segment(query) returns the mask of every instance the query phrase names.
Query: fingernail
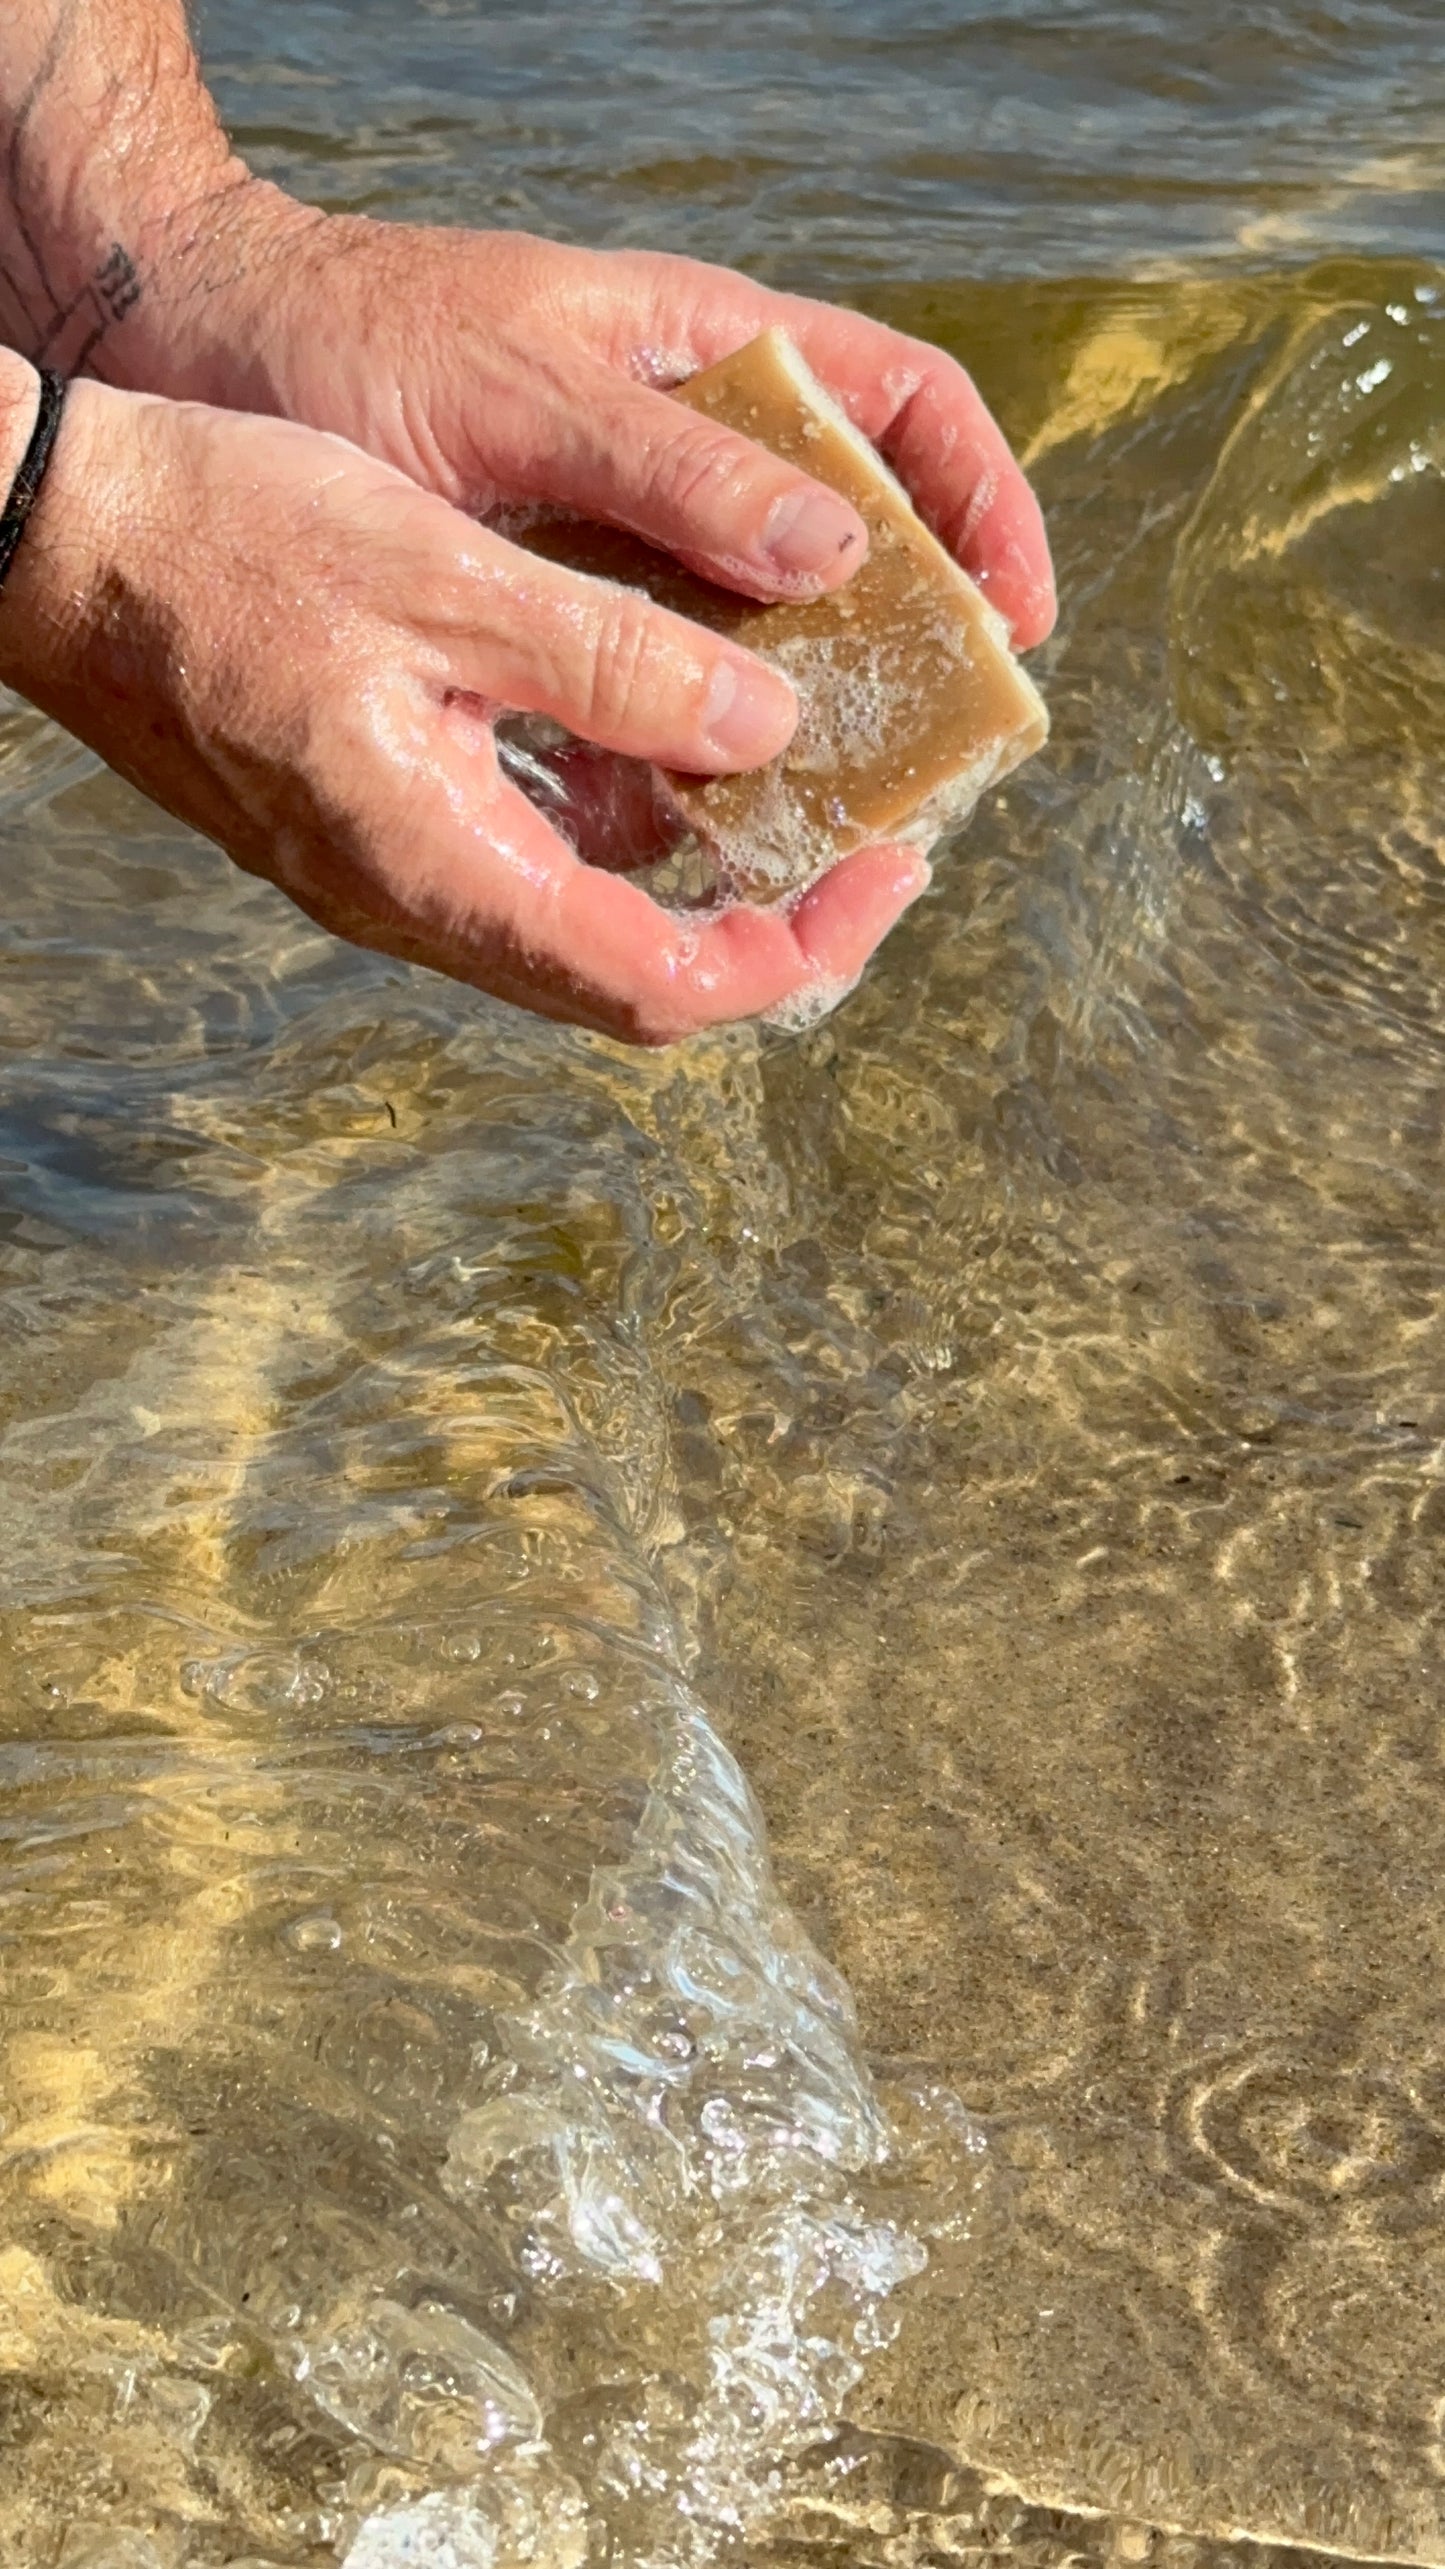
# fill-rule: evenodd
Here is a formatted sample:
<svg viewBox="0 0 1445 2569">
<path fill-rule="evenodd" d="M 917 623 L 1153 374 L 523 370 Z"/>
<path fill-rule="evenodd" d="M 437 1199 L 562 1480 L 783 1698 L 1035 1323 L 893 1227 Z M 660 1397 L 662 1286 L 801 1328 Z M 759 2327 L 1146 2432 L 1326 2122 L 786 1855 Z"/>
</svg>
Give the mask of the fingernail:
<svg viewBox="0 0 1445 2569">
<path fill-rule="evenodd" d="M 899 868 L 893 879 L 892 889 L 899 906 L 899 915 L 929 888 L 933 879 L 932 866 L 924 856 L 913 856 Z"/>
<path fill-rule="evenodd" d="M 850 555 L 855 560 L 862 558 L 864 540 L 858 517 L 845 502 L 824 492 L 803 490 L 783 496 L 773 504 L 764 533 L 764 549 L 776 569 L 790 576 L 820 577 Z"/>
<path fill-rule="evenodd" d="M 796 725 L 798 708 L 792 689 L 785 680 L 757 660 L 740 658 L 720 658 L 715 664 L 702 714 L 703 728 L 717 753 L 745 768 L 762 765 L 785 748 Z"/>
</svg>

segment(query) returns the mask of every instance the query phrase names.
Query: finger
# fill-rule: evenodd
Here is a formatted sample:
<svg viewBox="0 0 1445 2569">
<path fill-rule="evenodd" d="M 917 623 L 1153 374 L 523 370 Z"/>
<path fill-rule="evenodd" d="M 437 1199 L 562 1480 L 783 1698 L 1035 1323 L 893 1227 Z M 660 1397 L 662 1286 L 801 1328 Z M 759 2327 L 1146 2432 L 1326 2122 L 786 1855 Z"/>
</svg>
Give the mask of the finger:
<svg viewBox="0 0 1445 2569">
<path fill-rule="evenodd" d="M 533 460 L 531 477 L 544 497 L 594 519 L 627 528 L 712 580 L 762 599 L 810 597 L 841 585 L 865 557 L 869 537 L 861 516 L 844 497 L 739 433 L 603 366 L 596 366 L 553 419 L 541 464 Z"/>
<path fill-rule="evenodd" d="M 787 1002 L 829 1000 L 856 979 L 873 948 L 928 880 L 928 867 L 912 851 L 885 847 L 846 859 L 788 918 L 782 911 L 742 908 L 702 921 L 669 915 L 633 882 L 583 865 L 522 793 L 503 778 L 488 744 L 443 736 L 440 756 L 415 771 L 420 788 L 399 793 L 393 844 L 425 853 L 404 866 L 393 859 L 373 887 L 368 914 L 359 916 L 354 893 L 342 892 L 347 915 L 318 899 L 307 905 L 362 943 L 382 946 L 540 1012 L 646 1044 L 663 1044 L 712 1025 L 776 1010 Z"/>
<path fill-rule="evenodd" d="M 552 917 L 551 952 L 571 973 L 604 971 L 605 989 L 593 981 L 588 998 L 617 1010 L 611 1030 L 647 1044 L 666 1043 L 718 1024 L 793 1009 L 803 1018 L 833 1004 L 857 980 L 873 950 L 930 880 L 927 864 L 911 850 L 889 847 L 861 852 L 836 867 L 791 914 L 742 906 L 707 921 L 671 919 L 635 885 L 578 865 L 560 886 Z"/>
<path fill-rule="evenodd" d="M 851 986 L 875 948 L 932 881 L 931 865 L 917 851 L 893 843 L 857 851 L 833 867 L 795 904 L 790 923 L 796 940 L 816 976 L 836 985 Z"/>
<path fill-rule="evenodd" d="M 518 711 L 547 715 L 588 741 L 633 757 L 699 775 L 751 769 L 782 753 L 797 726 L 798 702 L 787 680 L 752 654 L 631 590 L 583 576 L 477 529 L 458 547 L 449 510 L 436 560 L 422 568 L 415 604 L 418 621 L 442 647 L 448 680 L 457 689 Z"/>
<path fill-rule="evenodd" d="M 809 364 L 889 461 L 925 520 L 1008 621 L 1021 649 L 1038 643 L 1051 631 L 1056 610 L 1052 565 L 1041 509 L 1006 440 L 970 378 L 951 356 L 855 314 L 797 301 L 788 325 Z"/>
<path fill-rule="evenodd" d="M 1006 441 L 970 377 L 946 353 L 855 312 L 777 293 L 695 262 L 654 257 L 647 265 L 647 328 L 660 346 L 678 351 L 683 362 L 700 367 L 716 362 L 771 325 L 785 329 L 816 374 L 894 467 L 921 514 L 1006 617 L 1021 648 L 1041 641 L 1051 629 L 1056 609 L 1052 569 L 1041 511 Z"/>
</svg>

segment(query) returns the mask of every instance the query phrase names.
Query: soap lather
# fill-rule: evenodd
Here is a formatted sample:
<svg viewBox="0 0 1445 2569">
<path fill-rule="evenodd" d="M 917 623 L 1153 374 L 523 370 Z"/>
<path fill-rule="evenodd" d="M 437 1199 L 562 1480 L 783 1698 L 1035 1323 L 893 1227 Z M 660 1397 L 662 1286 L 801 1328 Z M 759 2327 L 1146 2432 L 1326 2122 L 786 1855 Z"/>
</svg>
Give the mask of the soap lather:
<svg viewBox="0 0 1445 2569">
<path fill-rule="evenodd" d="M 1041 746 L 1049 726 L 1044 702 L 1011 652 L 1005 622 L 918 517 L 901 486 L 779 330 L 772 330 L 675 389 L 674 398 L 741 432 L 844 494 L 868 524 L 869 555 L 842 589 L 805 602 L 758 603 L 706 582 L 630 536 L 546 512 L 511 529 L 519 542 L 569 566 L 632 587 L 746 646 L 787 674 L 798 695 L 801 719 L 789 750 L 762 770 L 705 779 L 651 772 L 657 850 L 682 843 L 710 875 L 712 895 L 766 901 L 794 896 L 850 850 L 885 840 L 925 847 L 967 818 L 982 793 Z M 619 798 L 638 809 L 636 773 Z"/>
</svg>

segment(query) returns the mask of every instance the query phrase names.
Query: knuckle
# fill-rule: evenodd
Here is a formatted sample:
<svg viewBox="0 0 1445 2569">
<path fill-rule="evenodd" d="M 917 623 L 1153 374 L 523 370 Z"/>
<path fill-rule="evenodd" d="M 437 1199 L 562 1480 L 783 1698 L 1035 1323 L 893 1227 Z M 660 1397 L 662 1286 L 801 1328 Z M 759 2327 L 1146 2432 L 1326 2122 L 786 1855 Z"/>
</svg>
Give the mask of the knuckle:
<svg viewBox="0 0 1445 2569">
<path fill-rule="evenodd" d="M 743 438 L 705 422 L 693 424 L 663 441 L 654 458 L 654 486 L 658 496 L 684 517 L 707 516 L 719 502 L 734 502 L 757 475 L 774 469 L 760 452 L 754 453 Z"/>
<path fill-rule="evenodd" d="M 619 591 L 610 598 L 598 621 L 588 676 L 586 710 L 588 727 L 599 736 L 625 729 L 647 709 L 657 674 L 657 656 L 653 647 L 656 611 L 650 602 L 628 591 Z"/>
</svg>

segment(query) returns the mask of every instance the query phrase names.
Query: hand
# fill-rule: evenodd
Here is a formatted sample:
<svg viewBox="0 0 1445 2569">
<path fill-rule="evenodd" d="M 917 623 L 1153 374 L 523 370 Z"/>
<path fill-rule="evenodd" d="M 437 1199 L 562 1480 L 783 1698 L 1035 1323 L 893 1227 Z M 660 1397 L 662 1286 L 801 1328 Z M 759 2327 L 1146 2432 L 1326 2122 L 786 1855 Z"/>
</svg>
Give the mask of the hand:
<svg viewBox="0 0 1445 2569">
<path fill-rule="evenodd" d="M 853 977 L 927 874 L 904 850 L 867 851 L 839 865 L 788 917 L 742 909 L 701 925 L 672 919 L 629 882 L 583 865 L 499 770 L 489 717 L 498 701 L 547 714 L 613 749 L 700 773 L 762 761 L 786 743 L 796 712 L 788 688 L 743 652 L 642 601 L 534 560 L 474 524 L 392 467 L 306 427 L 75 383 L 49 472 L 0 602 L 0 678 L 36 700 L 163 806 L 213 837 L 243 866 L 278 883 L 311 917 L 355 941 L 420 961 L 534 1010 L 654 1043 Z"/>
<path fill-rule="evenodd" d="M 147 379 L 158 391 L 198 386 L 211 401 L 270 410 L 342 434 L 465 509 L 484 515 L 503 503 L 541 499 L 631 529 L 723 583 L 759 597 L 806 594 L 842 582 L 861 558 L 862 525 L 843 501 L 749 442 L 667 400 L 659 387 L 718 359 L 774 323 L 788 331 L 813 369 L 898 472 L 925 518 L 1003 612 L 1022 648 L 1044 639 L 1055 615 L 1052 576 L 1040 511 L 970 378 L 945 354 L 853 312 L 772 292 L 728 271 L 654 253 L 591 253 L 519 235 L 423 229 L 315 214 L 255 181 L 231 192 L 199 266 L 179 259 L 165 290 L 170 380 Z"/>
<path fill-rule="evenodd" d="M 90 390 L 77 392 L 51 482 L 71 475 L 79 514 L 48 490 L 0 609 L 0 669 L 166 803 L 333 926 L 542 1008 L 653 1041 L 849 979 L 927 875 L 903 850 L 864 851 L 836 868 L 791 914 L 740 911 L 685 929 L 622 880 L 585 870 L 497 771 L 488 710 L 544 704 L 586 740 L 701 770 L 761 764 L 784 744 L 794 711 L 778 681 L 733 655 L 730 728 L 705 691 L 730 687 L 715 640 L 536 565 L 446 513 L 408 519 L 394 481 L 359 482 L 359 463 L 251 426 L 129 412 L 110 419 L 126 469 L 106 494 Z M 423 231 L 313 213 L 252 176 L 230 151 L 190 48 L 183 0 L 18 0 L 1 51 L 0 326 L 50 364 L 144 392 L 336 430 L 423 492 L 482 516 L 509 501 L 544 499 L 630 528 L 726 583 L 760 597 L 810 594 L 844 580 L 862 555 L 863 527 L 834 493 L 666 398 L 660 389 L 777 322 L 787 330 L 1027 645 L 1044 637 L 1054 613 L 1047 549 L 1033 498 L 969 380 L 942 354 L 854 315 L 768 292 L 728 273 L 661 256 L 583 253 L 518 236 Z M 14 603 L 24 593 L 43 622 L 32 630 Z"/>
</svg>

